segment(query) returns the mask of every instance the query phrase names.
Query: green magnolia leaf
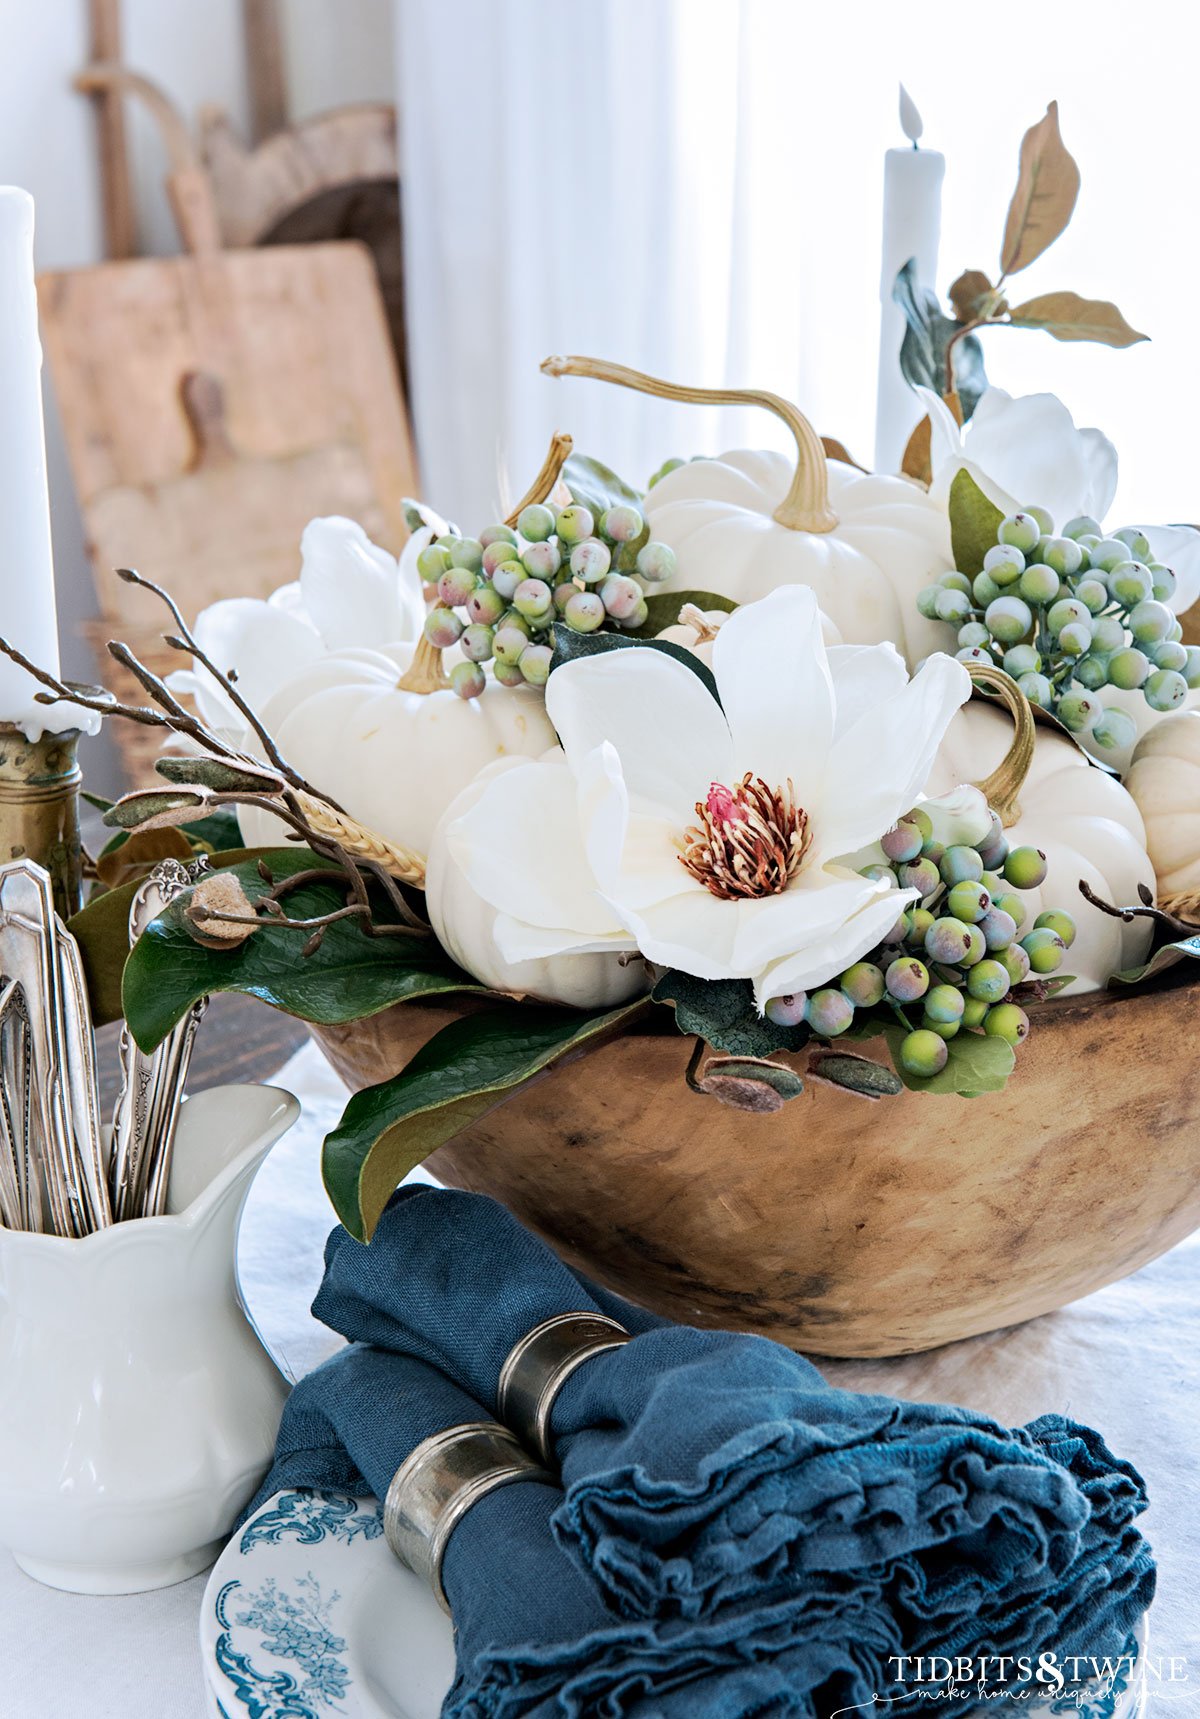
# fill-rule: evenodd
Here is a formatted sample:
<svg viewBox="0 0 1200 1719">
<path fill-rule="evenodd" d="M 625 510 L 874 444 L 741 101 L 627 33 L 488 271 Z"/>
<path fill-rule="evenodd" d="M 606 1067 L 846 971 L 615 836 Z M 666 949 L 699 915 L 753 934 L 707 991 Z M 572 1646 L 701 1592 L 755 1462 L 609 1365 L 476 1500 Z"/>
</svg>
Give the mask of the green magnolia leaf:
<svg viewBox="0 0 1200 1719">
<path fill-rule="evenodd" d="M 1109 301 L 1085 299 L 1070 291 L 1058 291 L 1039 296 L 1011 309 L 1010 318 L 1014 325 L 1039 328 L 1061 341 L 1091 341 L 1117 348 L 1125 348 L 1149 338 L 1131 327 L 1115 304 Z"/>
<path fill-rule="evenodd" d="M 649 649 L 658 651 L 680 662 L 701 680 L 712 697 L 720 704 L 716 681 L 710 669 L 690 650 L 673 642 L 654 638 L 636 638 L 630 635 L 604 632 L 580 634 L 561 621 L 554 625 L 555 643 L 550 672 L 571 661 L 624 649 Z"/>
<path fill-rule="evenodd" d="M 637 639 L 653 639 L 666 628 L 677 624 L 682 608 L 690 604 L 703 611 L 731 612 L 739 606 L 735 600 L 711 592 L 696 590 L 652 594 L 646 597 L 648 618 L 641 627 L 630 630 L 625 636 Z"/>
<path fill-rule="evenodd" d="M 911 387 L 926 386 L 942 397 L 946 391 L 946 352 L 952 338 L 960 332 L 962 324 L 944 315 L 935 293 L 922 286 L 917 276 L 915 259 L 910 259 L 897 274 L 892 296 L 905 315 L 906 327 L 899 355 L 900 370 Z M 987 384 L 981 344 L 973 334 L 958 339 L 953 350 L 954 385 L 960 400 L 964 420 L 969 419 Z"/>
<path fill-rule="evenodd" d="M 905 1070 L 900 1059 L 900 1047 L 908 1033 L 901 1025 L 889 1025 L 883 1029 L 897 1074 L 905 1086 L 915 1091 L 933 1094 L 955 1094 L 966 1097 L 1003 1090 L 1015 1064 L 1015 1051 L 1001 1038 L 971 1031 L 962 1031 L 947 1043 L 948 1061 L 940 1072 L 929 1078 L 914 1077 Z"/>
<path fill-rule="evenodd" d="M 982 570 L 985 555 L 997 543 L 997 531 L 1004 517 L 1003 513 L 984 493 L 967 470 L 962 469 L 955 475 L 950 488 L 948 503 L 954 564 L 959 571 L 972 578 Z"/>
<path fill-rule="evenodd" d="M 301 1019 L 322 1023 L 343 1022 L 374 1014 L 400 1001 L 450 992 L 482 992 L 486 990 L 452 962 L 433 936 L 370 937 L 352 919 L 330 923 L 317 950 L 302 957 L 305 932 L 265 924 L 261 930 L 233 949 L 210 950 L 193 940 L 185 915 L 191 892 L 184 892 L 145 931 L 126 962 L 122 991 L 125 1017 L 138 1044 L 149 1052 L 202 996 L 227 990 L 252 995 Z M 346 890 L 341 884 L 319 882 L 298 887 L 283 903 L 290 918 L 310 918 L 332 911 L 345 904 Z M 313 867 L 328 865 L 305 848 L 263 854 L 267 867 L 277 881 Z M 253 903 L 269 890 L 253 859 L 228 867 Z M 389 906 L 382 896 L 373 897 L 378 922 L 395 921 Z"/>
<path fill-rule="evenodd" d="M 600 461 L 588 455 L 572 453 L 564 463 L 561 475 L 575 502 L 588 507 L 599 523 L 600 517 L 608 508 L 620 505 L 630 505 L 642 511 L 644 496 Z"/>
<path fill-rule="evenodd" d="M 677 1029 L 684 1034 L 701 1036 L 713 1049 L 734 1056 L 764 1058 L 778 1051 L 799 1049 L 810 1037 L 807 1026 L 780 1027 L 757 1012 L 751 982 L 742 980 L 706 980 L 672 969 L 659 979 L 652 993 L 654 1002 L 674 1004 Z"/>
<path fill-rule="evenodd" d="M 1108 982 L 1111 987 L 1125 987 L 1141 985 L 1150 981 L 1182 962 L 1200 959 L 1200 932 L 1197 935 L 1161 945 L 1152 955 L 1149 961 L 1140 966 L 1119 972 L 1111 976 Z"/>
<path fill-rule="evenodd" d="M 595 1046 L 633 1022 L 650 1005 L 644 997 L 615 1010 L 594 1014 L 516 1004 L 502 1010 L 467 1016 L 448 1025 L 430 1039 L 397 1077 L 352 1096 L 339 1124 L 324 1142 L 323 1173 L 326 1189 L 342 1223 L 352 1235 L 368 1241 L 392 1192 L 405 1175 L 438 1147 L 524 1084 L 567 1056 Z"/>
<path fill-rule="evenodd" d="M 1001 274 L 1008 275 L 1024 269 L 1046 250 L 1068 226 L 1080 188 L 1079 168 L 1063 143 L 1059 129 L 1057 103 L 1051 102 L 1044 117 L 1026 132 L 1021 142 L 1018 181 L 1008 210 L 1000 257 Z"/>
<path fill-rule="evenodd" d="M 174 784 L 195 785 L 224 793 L 269 793 L 283 788 L 283 778 L 266 766 L 257 769 L 230 763 L 222 759 L 202 755 L 160 757 L 155 764 L 156 773 Z"/>
<path fill-rule="evenodd" d="M 79 797 L 92 808 L 103 813 L 109 809 L 114 801 L 81 788 Z"/>
<path fill-rule="evenodd" d="M 67 927 L 79 944 L 94 1024 L 100 1026 L 123 1017 L 121 986 L 123 969 L 129 953 L 128 922 L 132 898 L 140 880 L 136 879 L 92 897 L 87 906 L 69 920 Z M 255 860 L 269 850 L 239 847 L 213 854 L 213 861 L 218 868 Z"/>
<path fill-rule="evenodd" d="M 601 462 L 589 456 L 572 453 L 566 461 L 560 474 L 575 501 L 590 508 L 598 524 L 604 511 L 613 506 L 630 505 L 643 512 L 644 494 L 628 484 Z M 622 544 L 615 552 L 614 565 L 617 571 L 628 572 L 634 570 L 638 553 L 651 536 L 647 524 L 637 538 Z"/>
</svg>

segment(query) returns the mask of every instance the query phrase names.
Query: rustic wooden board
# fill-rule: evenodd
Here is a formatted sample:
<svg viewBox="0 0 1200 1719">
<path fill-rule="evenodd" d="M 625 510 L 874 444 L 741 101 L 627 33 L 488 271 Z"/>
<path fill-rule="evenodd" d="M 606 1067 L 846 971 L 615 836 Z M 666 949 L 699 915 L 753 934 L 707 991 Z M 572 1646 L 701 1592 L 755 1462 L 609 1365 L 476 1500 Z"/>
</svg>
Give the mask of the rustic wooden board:
<svg viewBox="0 0 1200 1719">
<path fill-rule="evenodd" d="M 104 637 L 119 633 L 161 669 L 180 662 L 155 640 L 163 622 L 151 599 L 113 577 L 114 566 L 132 565 L 171 588 L 189 616 L 221 596 L 264 596 L 297 572 L 299 536 L 310 517 L 339 512 L 355 519 L 381 544 L 398 552 L 406 534 L 401 502 L 418 487 L 412 448 L 379 288 L 368 251 L 358 243 L 330 243 L 117 263 L 40 277 L 39 296 L 44 341 L 58 400 L 97 585 Z M 118 734 L 132 778 L 145 777 L 155 746 L 153 735 L 130 726 Z"/>
</svg>

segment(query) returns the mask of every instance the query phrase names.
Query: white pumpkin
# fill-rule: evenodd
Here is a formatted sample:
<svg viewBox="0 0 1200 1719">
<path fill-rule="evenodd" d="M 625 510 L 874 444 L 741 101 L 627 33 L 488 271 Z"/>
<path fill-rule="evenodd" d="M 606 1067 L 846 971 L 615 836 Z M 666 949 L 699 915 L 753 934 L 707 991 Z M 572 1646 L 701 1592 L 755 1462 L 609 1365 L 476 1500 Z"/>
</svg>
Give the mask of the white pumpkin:
<svg viewBox="0 0 1200 1719">
<path fill-rule="evenodd" d="M 481 982 L 499 991 L 577 1007 L 611 1008 L 649 988 L 652 974 L 642 958 L 607 952 L 562 953 L 534 960 L 508 961 L 501 953 L 494 933 L 498 912 L 476 892 L 455 860 L 447 836 L 455 822 L 474 807 L 490 781 L 521 763 L 517 758 L 503 758 L 487 766 L 455 798 L 438 823 L 428 853 L 425 904 L 437 938 L 457 962 Z M 573 782 L 564 769 L 564 792 L 573 792 Z"/>
<path fill-rule="evenodd" d="M 1020 816 L 1005 832 L 1011 846 L 1032 845 L 1045 853 L 1049 870 L 1040 890 L 1027 892 L 1032 917 L 1047 907 L 1061 907 L 1071 914 L 1077 925 L 1077 938 L 1067 953 L 1064 970 L 1076 976 L 1073 992 L 1101 988 L 1113 972 L 1140 964 L 1148 955 L 1152 926 L 1144 917 L 1127 924 L 1090 905 L 1078 890 L 1081 879 L 1115 907 L 1138 903 L 1138 884 L 1154 887 L 1154 869 L 1147 854 L 1145 826 L 1135 801 L 1117 779 L 1091 765 L 1069 738 L 1038 726 L 1031 765 L 1018 794 Z M 981 783 L 1002 763 L 1013 742 L 1013 719 L 1006 711 L 975 699 L 955 715 L 925 791 L 931 796 L 942 795 L 963 781 Z"/>
<path fill-rule="evenodd" d="M 713 647 L 717 634 L 731 612 L 723 610 L 701 610 L 693 604 L 686 604 L 681 608 L 678 621 L 659 632 L 656 637 L 682 646 L 688 649 L 708 667 L 712 666 Z M 840 645 L 842 640 L 837 628 L 829 618 L 822 613 L 821 620 L 823 641 L 827 647 Z"/>
<path fill-rule="evenodd" d="M 1125 784 L 1143 816 L 1149 853 L 1154 865 L 1160 896 L 1166 897 L 1200 891 L 1200 712 L 1188 711 L 1165 716 L 1139 740 Z"/>
<path fill-rule="evenodd" d="M 506 756 L 536 757 L 557 742 L 541 694 L 529 688 L 507 689 L 490 679 L 481 697 L 464 700 L 444 685 L 434 685 L 440 674 L 439 653 L 422 638 L 415 646 L 403 644 L 384 652 L 353 648 L 329 653 L 296 674 L 274 693 L 260 713 L 284 757 L 314 786 L 332 795 L 351 816 L 397 845 L 428 855 L 435 825 L 456 794 L 486 765 Z M 271 815 L 239 807 L 239 824 L 248 845 L 278 844 L 283 828 Z"/>
<path fill-rule="evenodd" d="M 912 666 L 945 644 L 945 626 L 921 617 L 915 603 L 921 589 L 953 565 L 947 511 L 915 484 L 903 478 L 864 473 L 841 462 L 827 460 L 819 436 L 797 408 L 775 395 L 756 390 L 687 388 L 667 383 L 622 365 L 582 357 L 553 357 L 543 361 L 542 371 L 555 376 L 579 376 L 609 382 L 662 398 L 702 404 L 745 404 L 765 407 L 786 422 L 796 441 L 796 456 L 744 450 L 684 463 L 654 483 L 644 502 L 651 535 L 676 551 L 678 569 L 657 589 L 709 591 L 745 604 L 789 583 L 809 586 L 847 644 L 894 643 Z"/>
</svg>

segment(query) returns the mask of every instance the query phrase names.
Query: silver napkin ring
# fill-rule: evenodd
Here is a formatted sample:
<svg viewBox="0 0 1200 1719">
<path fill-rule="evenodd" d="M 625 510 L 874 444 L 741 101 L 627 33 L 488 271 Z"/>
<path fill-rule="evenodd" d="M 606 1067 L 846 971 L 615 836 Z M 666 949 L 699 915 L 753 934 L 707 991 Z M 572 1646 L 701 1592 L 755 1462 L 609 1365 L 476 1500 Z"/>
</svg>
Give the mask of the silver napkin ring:
<svg viewBox="0 0 1200 1719">
<path fill-rule="evenodd" d="M 516 1481 L 538 1480 L 555 1483 L 555 1477 L 540 1468 L 511 1432 L 492 1421 L 456 1425 L 426 1439 L 412 1451 L 393 1476 L 384 1501 L 383 1523 L 386 1542 L 398 1560 L 426 1582 L 444 1611 L 451 1611 L 442 1583 L 442 1562 L 452 1532 L 472 1506 L 493 1490 Z"/>
<path fill-rule="evenodd" d="M 564 1384 L 583 1362 L 598 1354 L 624 1345 L 631 1335 L 617 1320 L 595 1313 L 578 1311 L 559 1314 L 536 1326 L 515 1344 L 502 1366 L 498 1384 L 498 1415 L 543 1462 L 551 1463 L 550 1422 L 555 1401 Z"/>
</svg>

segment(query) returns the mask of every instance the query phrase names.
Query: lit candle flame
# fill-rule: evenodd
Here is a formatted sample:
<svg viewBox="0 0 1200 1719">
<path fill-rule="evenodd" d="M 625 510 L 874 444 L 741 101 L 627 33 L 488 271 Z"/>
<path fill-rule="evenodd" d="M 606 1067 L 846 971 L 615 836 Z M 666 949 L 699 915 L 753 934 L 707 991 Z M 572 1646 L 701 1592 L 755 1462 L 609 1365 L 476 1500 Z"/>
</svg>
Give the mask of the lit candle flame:
<svg viewBox="0 0 1200 1719">
<path fill-rule="evenodd" d="M 923 133 L 923 121 L 919 111 L 902 82 L 899 87 L 899 113 L 901 128 L 914 147 L 919 147 L 919 141 Z"/>
</svg>

